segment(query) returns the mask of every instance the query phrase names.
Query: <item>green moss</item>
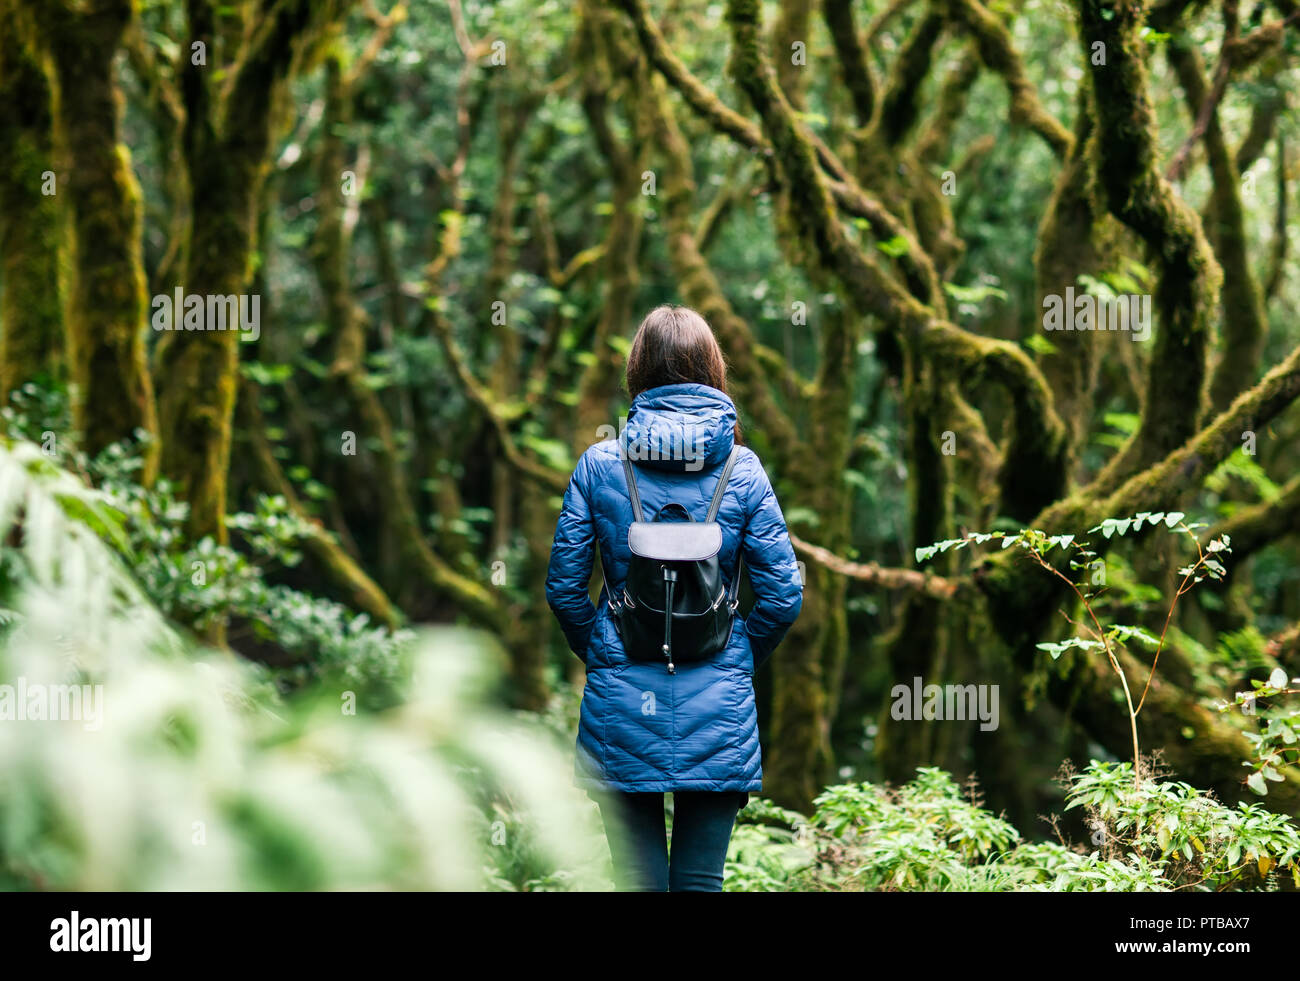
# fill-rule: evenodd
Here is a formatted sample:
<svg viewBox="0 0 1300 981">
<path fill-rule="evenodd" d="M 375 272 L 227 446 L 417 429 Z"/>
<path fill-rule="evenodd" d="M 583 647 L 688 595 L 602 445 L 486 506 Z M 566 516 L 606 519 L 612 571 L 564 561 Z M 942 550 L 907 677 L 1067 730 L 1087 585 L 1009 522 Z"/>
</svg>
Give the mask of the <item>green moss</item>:
<svg viewBox="0 0 1300 981">
<path fill-rule="evenodd" d="M 865 127 L 872 123 L 876 102 L 875 85 L 865 50 L 854 20 L 851 0 L 825 0 L 822 6 L 825 23 L 839 59 L 839 67 L 854 106 L 859 125 Z"/>
<path fill-rule="evenodd" d="M 1112 222 L 1103 203 L 1099 202 L 1093 169 L 1095 129 L 1086 85 L 1080 88 L 1072 148 L 1058 176 L 1038 231 L 1034 260 L 1038 311 L 1042 311 L 1042 299 L 1049 295 L 1061 295 L 1077 282 L 1079 275 L 1106 268 L 1113 249 L 1108 227 Z M 1095 336 L 1083 332 L 1056 332 L 1051 339 L 1055 352 L 1044 355 L 1040 363 L 1053 391 L 1057 410 L 1068 429 L 1068 457 L 1072 461 L 1086 436 L 1092 408 L 1092 396 L 1100 358 Z M 1043 500 L 1039 508 L 1051 502 Z"/>
<path fill-rule="evenodd" d="M 809 55 L 811 10 L 813 4 L 808 0 L 785 0 L 779 7 L 771 32 L 772 58 L 781 90 L 792 106 L 802 108 L 810 74 L 808 65 L 796 65 L 793 59 L 793 42 L 802 42 L 805 46 L 805 57 Z"/>
<path fill-rule="evenodd" d="M 1225 409 L 1235 396 L 1255 380 L 1268 328 L 1262 295 L 1250 262 L 1240 190 L 1241 175 L 1225 140 L 1216 107 L 1209 114 L 1203 138 L 1212 184 L 1212 192 L 1209 206 L 1210 238 L 1223 271 L 1219 347 L 1220 357 L 1211 381 L 1210 405 L 1217 410 Z M 1193 123 L 1210 97 L 1199 55 L 1182 31 L 1171 38 L 1165 48 L 1183 89 Z"/>
<path fill-rule="evenodd" d="M 1027 127 L 1041 136 L 1057 158 L 1063 160 L 1069 153 L 1073 143 L 1072 135 L 1041 105 L 1036 90 L 1028 78 L 1021 58 L 1005 25 L 985 5 L 974 0 L 948 0 L 948 10 L 972 33 L 984 64 L 1004 79 L 1010 100 L 1010 116 L 1013 123 Z"/>
<path fill-rule="evenodd" d="M 935 47 L 946 29 L 946 18 L 936 5 L 930 4 L 915 27 L 909 32 L 898 55 L 893 62 L 882 99 L 877 134 L 887 148 L 897 147 L 911 132 L 919 117 L 920 109 L 918 98 L 921 86 L 929 74 Z"/>
<path fill-rule="evenodd" d="M 54 171 L 52 91 L 38 56 L 25 41 L 10 0 L 0 1 L 0 290 L 0 397 L 30 381 L 42 378 L 57 380 L 63 375 L 63 320 L 60 275 L 61 223 L 57 196 L 42 193 L 46 174 Z"/>
<path fill-rule="evenodd" d="M 182 141 L 192 195 L 190 232 L 181 286 L 190 295 L 238 295 L 246 292 L 257 244 L 257 215 L 283 88 L 298 66 L 304 51 L 342 13 L 342 3 L 293 0 L 275 5 L 232 72 L 229 87 L 221 88 L 207 67 L 184 65 L 185 124 Z M 224 542 L 227 481 L 237 380 L 239 336 L 235 331 L 168 332 L 159 342 L 155 355 L 162 388 L 159 398 L 163 471 L 175 481 L 191 507 L 186 532 L 194 539 L 208 534 Z M 190 6 L 193 36 L 206 37 L 214 32 L 213 12 L 204 5 Z"/>
<path fill-rule="evenodd" d="M 1093 0 L 1081 0 L 1081 40 L 1086 59 L 1094 42 L 1105 44 L 1106 63 L 1089 67 L 1097 125 L 1107 138 L 1095 141 L 1098 184 L 1111 213 L 1143 240 L 1157 268 L 1158 283 L 1153 297 L 1158 323 L 1139 429 L 1108 465 L 1095 487 L 1103 493 L 1113 489 L 1131 474 L 1168 455 L 1195 432 L 1207 405 L 1207 351 L 1223 275 L 1205 239 L 1198 217 L 1159 174 L 1155 117 L 1149 99 L 1144 41 L 1138 36 L 1146 15 L 1144 3 L 1113 6 Z"/>
<path fill-rule="evenodd" d="M 113 71 L 113 60 L 132 11 L 130 3 L 102 3 L 101 8 L 83 15 L 57 4 L 39 7 L 40 38 L 47 43 L 54 91 L 56 133 L 61 151 L 68 163 L 66 183 L 58 194 L 65 195 L 72 218 L 72 281 L 66 316 L 68 349 L 74 393 L 74 424 L 80 433 L 83 448 L 92 454 L 141 430 L 153 435 L 158 431 L 152 384 L 146 365 L 144 335 L 147 313 L 147 298 L 140 244 L 142 195 L 131 169 L 128 151 L 120 141 L 121 98 Z M 145 453 L 144 480 L 151 481 L 157 465 L 155 442 Z"/>
</svg>

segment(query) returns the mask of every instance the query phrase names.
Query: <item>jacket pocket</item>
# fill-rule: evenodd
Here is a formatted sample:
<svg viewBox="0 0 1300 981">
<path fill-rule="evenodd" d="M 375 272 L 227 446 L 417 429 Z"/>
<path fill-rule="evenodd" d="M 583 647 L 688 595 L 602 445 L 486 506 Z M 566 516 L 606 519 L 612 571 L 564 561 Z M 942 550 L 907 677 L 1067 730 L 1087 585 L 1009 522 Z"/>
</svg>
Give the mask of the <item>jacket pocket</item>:
<svg viewBox="0 0 1300 981">
<path fill-rule="evenodd" d="M 754 671 L 754 660 L 745 618 L 738 613 L 733 617 L 732 632 L 723 656 L 725 664 L 752 678 Z"/>
<path fill-rule="evenodd" d="M 598 610 L 596 619 L 592 629 L 585 660 L 587 667 L 591 668 L 609 663 L 609 643 L 606 631 L 612 629 L 608 607 L 602 603 Z"/>
</svg>

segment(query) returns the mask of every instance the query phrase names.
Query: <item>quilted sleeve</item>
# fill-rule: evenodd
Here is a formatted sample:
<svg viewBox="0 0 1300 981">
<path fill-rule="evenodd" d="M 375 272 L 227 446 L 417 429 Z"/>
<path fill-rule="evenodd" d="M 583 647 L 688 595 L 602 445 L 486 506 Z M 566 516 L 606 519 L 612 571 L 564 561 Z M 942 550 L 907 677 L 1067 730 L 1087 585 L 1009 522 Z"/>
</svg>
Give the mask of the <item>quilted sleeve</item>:
<svg viewBox="0 0 1300 981">
<path fill-rule="evenodd" d="M 588 457 L 585 453 L 580 459 L 565 493 L 551 551 L 546 582 L 546 595 L 548 604 L 558 620 L 574 653 L 585 662 L 591 632 L 596 619 L 595 607 L 590 598 L 589 589 L 595 555 L 595 530 L 587 496 L 586 485 L 590 470 Z"/>
<path fill-rule="evenodd" d="M 767 475 L 754 455 L 755 476 L 751 484 L 747 525 L 743 540 L 744 555 L 756 601 L 745 622 L 756 669 L 767 660 L 798 616 L 802 605 L 802 584 L 783 514 Z"/>
</svg>

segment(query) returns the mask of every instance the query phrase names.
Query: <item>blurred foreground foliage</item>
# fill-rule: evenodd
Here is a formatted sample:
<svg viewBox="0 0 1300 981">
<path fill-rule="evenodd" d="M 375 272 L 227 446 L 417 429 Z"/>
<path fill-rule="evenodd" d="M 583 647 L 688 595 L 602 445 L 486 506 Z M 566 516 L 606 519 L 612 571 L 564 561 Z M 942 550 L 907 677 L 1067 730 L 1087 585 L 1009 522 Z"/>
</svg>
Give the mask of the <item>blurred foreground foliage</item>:
<svg viewBox="0 0 1300 981">
<path fill-rule="evenodd" d="M 283 693 L 271 671 L 227 653 L 204 650 L 166 618 L 141 586 L 166 558 L 155 555 L 133 574 L 126 561 L 140 522 L 114 492 L 90 487 L 29 441 L 15 440 L 0 446 L 0 597 L 4 609 L 0 676 L 17 687 L 88 685 L 98 694 L 96 719 L 0 722 L 0 889 L 182 889 L 236 890 L 570 888 L 600 882 L 591 859 L 597 828 L 593 809 L 572 785 L 565 756 L 547 727 L 492 704 L 502 658 L 480 635 L 444 628 L 389 641 L 402 692 L 380 711 L 367 710 L 357 688 L 312 678 Z"/>
</svg>

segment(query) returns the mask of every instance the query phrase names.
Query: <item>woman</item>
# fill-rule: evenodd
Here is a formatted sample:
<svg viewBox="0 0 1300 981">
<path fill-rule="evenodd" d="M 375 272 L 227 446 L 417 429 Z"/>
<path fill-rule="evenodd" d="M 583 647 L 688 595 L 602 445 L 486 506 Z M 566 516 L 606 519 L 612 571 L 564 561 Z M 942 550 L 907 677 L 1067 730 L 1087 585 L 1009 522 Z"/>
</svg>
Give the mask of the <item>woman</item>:
<svg viewBox="0 0 1300 981">
<path fill-rule="evenodd" d="M 724 535 L 718 562 L 729 585 L 742 551 L 756 601 L 746 618 L 737 615 L 726 648 L 708 659 L 678 664 L 671 674 L 662 662 L 629 661 L 611 616 L 609 598 L 620 594 L 629 567 L 628 528 L 634 517 L 621 454 L 632 460 L 645 519 L 670 502 L 682 504 L 696 521 L 703 521 L 724 465 L 739 437 L 736 408 L 726 393 L 725 360 L 708 324 L 692 309 L 662 305 L 649 313 L 638 329 L 627 360 L 626 379 L 632 403 L 621 438 L 592 445 L 580 458 L 565 495 L 549 563 L 546 598 L 587 672 L 577 743 L 576 778 L 601 807 L 618 888 L 657 891 L 721 891 L 725 856 L 737 812 L 763 782 L 753 683 L 754 672 L 771 654 L 801 610 L 801 580 L 782 513 L 764 469 L 753 451 L 741 446 L 716 519 Z M 588 589 L 598 544 L 604 580 L 599 602 L 593 607 Z M 665 833 L 664 792 L 675 795 L 671 862 Z"/>
</svg>

